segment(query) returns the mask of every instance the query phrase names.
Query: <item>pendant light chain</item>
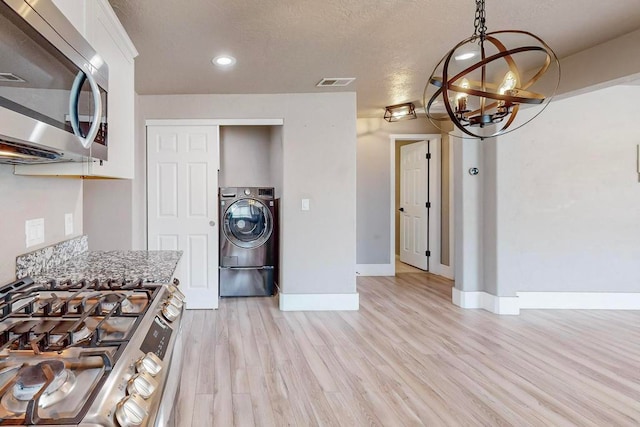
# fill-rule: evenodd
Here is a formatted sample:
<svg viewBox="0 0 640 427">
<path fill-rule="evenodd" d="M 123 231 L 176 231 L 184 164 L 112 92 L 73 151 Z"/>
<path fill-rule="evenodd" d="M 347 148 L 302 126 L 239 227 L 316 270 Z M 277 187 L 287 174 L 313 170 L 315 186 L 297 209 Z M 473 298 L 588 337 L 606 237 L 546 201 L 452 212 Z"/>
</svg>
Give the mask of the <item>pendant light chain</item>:
<svg viewBox="0 0 640 427">
<path fill-rule="evenodd" d="M 487 26 L 486 25 L 485 0 L 476 0 L 476 11 L 474 25 L 473 39 L 479 38 L 481 43 L 483 43 L 486 37 Z"/>
</svg>

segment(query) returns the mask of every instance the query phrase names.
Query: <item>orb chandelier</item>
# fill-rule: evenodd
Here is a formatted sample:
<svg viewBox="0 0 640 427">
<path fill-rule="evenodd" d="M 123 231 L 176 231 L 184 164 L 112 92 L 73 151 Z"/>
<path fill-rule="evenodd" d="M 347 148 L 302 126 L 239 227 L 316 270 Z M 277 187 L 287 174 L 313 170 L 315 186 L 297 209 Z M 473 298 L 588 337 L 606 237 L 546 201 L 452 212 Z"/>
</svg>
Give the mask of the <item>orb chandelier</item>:
<svg viewBox="0 0 640 427">
<path fill-rule="evenodd" d="M 473 35 L 459 43 L 444 56 L 435 68 L 424 90 L 423 104 L 428 117 L 438 128 L 453 135 L 450 126 L 444 125 L 450 121 L 464 134 L 481 139 L 500 135 L 519 128 L 537 116 L 546 106 L 557 90 L 560 79 L 560 65 L 557 57 L 551 48 L 540 38 L 526 31 L 508 30 L 487 33 L 485 10 L 485 0 L 475 0 L 476 10 Z M 537 108 L 524 113 L 521 109 Z"/>
</svg>

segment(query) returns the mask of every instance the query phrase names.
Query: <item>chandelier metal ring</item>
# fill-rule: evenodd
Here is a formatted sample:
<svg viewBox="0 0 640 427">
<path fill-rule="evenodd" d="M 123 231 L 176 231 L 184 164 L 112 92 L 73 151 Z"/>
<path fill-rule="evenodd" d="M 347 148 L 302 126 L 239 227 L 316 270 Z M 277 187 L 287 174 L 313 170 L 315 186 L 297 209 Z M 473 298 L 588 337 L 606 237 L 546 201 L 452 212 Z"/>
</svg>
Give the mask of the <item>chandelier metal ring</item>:
<svg viewBox="0 0 640 427">
<path fill-rule="evenodd" d="M 450 121 L 465 134 L 477 138 L 493 137 L 516 129 L 527 123 L 543 111 L 557 90 L 560 79 L 560 68 L 559 61 L 554 51 L 539 37 L 527 31 L 515 30 L 505 30 L 486 33 L 483 27 L 477 27 L 485 21 L 480 20 L 473 35 L 457 44 L 441 59 L 429 78 L 423 94 L 423 105 L 428 118 L 439 128 L 444 131 L 450 131 L 439 124 L 445 121 Z M 458 57 L 461 51 L 468 51 L 476 45 L 475 49 L 479 51 L 477 61 L 460 69 L 461 62 Z M 522 105 L 542 107 L 531 117 L 517 119 Z M 528 38 L 529 42 L 513 47 L 505 41 L 517 38 Z M 554 82 L 548 73 L 552 68 L 557 70 L 557 77 Z M 481 0 L 478 9 L 483 13 L 485 3 Z M 434 107 L 440 99 L 445 109 Z M 480 127 L 480 131 L 473 131 L 471 127 Z M 538 57 L 534 64 L 530 57 Z M 538 84 L 543 77 L 546 76 L 543 84 Z M 526 57 L 526 60 L 515 59 Z M 543 95 L 542 89 L 548 93 Z M 499 69 L 503 70 L 501 75 Z"/>
</svg>

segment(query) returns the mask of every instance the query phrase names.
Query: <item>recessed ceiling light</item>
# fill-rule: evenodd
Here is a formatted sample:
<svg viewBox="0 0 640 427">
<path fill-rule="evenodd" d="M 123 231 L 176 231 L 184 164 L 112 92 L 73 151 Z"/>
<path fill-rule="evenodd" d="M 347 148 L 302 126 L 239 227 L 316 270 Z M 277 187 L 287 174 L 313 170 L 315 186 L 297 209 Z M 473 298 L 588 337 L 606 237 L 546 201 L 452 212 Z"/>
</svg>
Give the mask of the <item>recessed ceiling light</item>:
<svg viewBox="0 0 640 427">
<path fill-rule="evenodd" d="M 233 65 L 236 63 L 236 59 L 234 57 L 226 55 L 220 55 L 215 57 L 212 61 L 213 64 L 222 67 L 228 67 Z"/>
<path fill-rule="evenodd" d="M 473 58 L 476 54 L 475 52 L 468 52 L 466 53 L 465 53 L 455 56 L 455 60 L 460 61 L 469 59 Z"/>
</svg>

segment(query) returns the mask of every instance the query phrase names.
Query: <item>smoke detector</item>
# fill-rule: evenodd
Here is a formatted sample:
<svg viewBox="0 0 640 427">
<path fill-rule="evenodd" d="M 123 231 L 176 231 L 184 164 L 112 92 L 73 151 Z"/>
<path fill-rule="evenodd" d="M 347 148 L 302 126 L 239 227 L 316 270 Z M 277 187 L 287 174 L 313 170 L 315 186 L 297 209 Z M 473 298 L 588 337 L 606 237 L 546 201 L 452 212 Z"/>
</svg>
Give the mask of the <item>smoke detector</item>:
<svg viewBox="0 0 640 427">
<path fill-rule="evenodd" d="M 315 86 L 320 87 L 343 87 L 347 86 L 355 80 L 357 78 L 324 78 Z"/>
</svg>

